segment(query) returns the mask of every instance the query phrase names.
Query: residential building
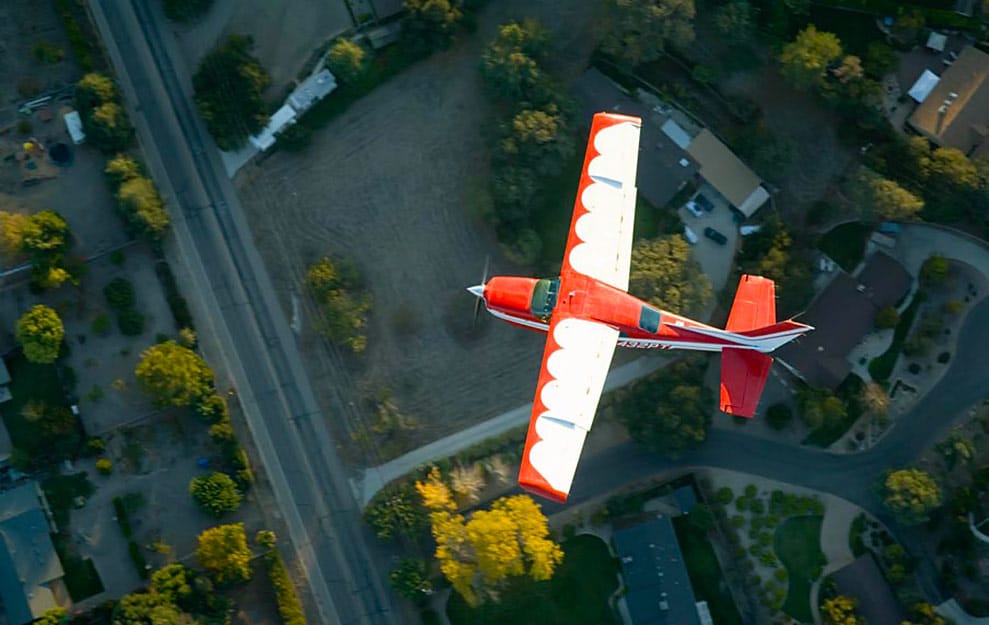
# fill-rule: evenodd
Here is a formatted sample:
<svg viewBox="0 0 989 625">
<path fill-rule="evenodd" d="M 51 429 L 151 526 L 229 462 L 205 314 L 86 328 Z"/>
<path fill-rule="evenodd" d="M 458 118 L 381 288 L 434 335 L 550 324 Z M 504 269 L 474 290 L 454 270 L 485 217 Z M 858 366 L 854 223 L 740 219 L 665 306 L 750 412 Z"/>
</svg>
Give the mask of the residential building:
<svg viewBox="0 0 989 625">
<path fill-rule="evenodd" d="M 658 514 L 655 519 L 613 532 L 612 540 L 617 554 L 621 561 L 622 577 L 627 590 L 624 597 L 632 625 L 703 625 L 702 614 L 707 615 L 707 605 L 696 601 L 672 523 L 669 517 Z"/>
<path fill-rule="evenodd" d="M 49 535 L 56 531 L 45 497 L 38 483 L 32 482 L 0 494 L 0 596 L 7 625 L 23 625 L 41 616 L 45 611 L 59 606 L 59 598 L 67 596 L 61 581 L 65 573 Z"/>
<path fill-rule="evenodd" d="M 989 96 L 989 55 L 973 47 L 966 47 L 955 61 L 941 74 L 940 78 L 908 119 L 909 126 L 938 146 L 957 148 L 970 157 L 989 157 Z"/>
<path fill-rule="evenodd" d="M 813 326 L 815 330 L 780 348 L 776 353 L 780 362 L 812 386 L 835 389 L 847 376 L 853 367 L 847 356 L 874 327 L 876 313 L 883 308 L 897 305 L 907 294 L 913 280 L 902 265 L 884 252 L 874 252 L 856 277 L 840 271 L 814 300 L 800 321 Z"/>
<path fill-rule="evenodd" d="M 908 619 L 908 615 L 900 603 L 876 562 L 874 557 L 870 551 L 834 573 L 833 577 L 839 594 L 854 597 L 858 602 L 857 611 L 869 625 L 899 625 Z"/>
<path fill-rule="evenodd" d="M 761 179 L 747 166 L 721 141 L 705 128 L 698 133 L 685 149 L 700 164 L 700 176 L 706 181 L 736 210 L 746 218 L 750 217 L 769 199 L 769 193 L 762 185 Z"/>
</svg>

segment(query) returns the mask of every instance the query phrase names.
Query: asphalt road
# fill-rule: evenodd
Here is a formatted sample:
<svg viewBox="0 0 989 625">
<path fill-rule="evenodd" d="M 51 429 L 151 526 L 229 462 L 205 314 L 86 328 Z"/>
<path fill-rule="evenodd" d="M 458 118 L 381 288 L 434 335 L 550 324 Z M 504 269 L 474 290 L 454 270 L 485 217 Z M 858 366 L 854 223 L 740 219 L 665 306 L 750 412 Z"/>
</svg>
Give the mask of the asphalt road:
<svg viewBox="0 0 989 625">
<path fill-rule="evenodd" d="M 188 73 L 172 64 L 174 56 L 147 0 L 91 0 L 91 10 L 110 52 L 152 171 L 165 193 L 172 201 L 176 254 L 193 279 L 184 288 L 200 315 L 200 323 L 214 329 L 215 343 L 210 357 L 221 360 L 238 390 L 250 429 L 289 530 L 291 539 L 324 623 L 376 625 L 400 621 L 367 545 L 370 537 L 346 480 L 347 475 L 313 395 L 284 315 L 274 298 L 270 280 L 256 252 L 238 200 L 203 125 L 191 104 Z"/>
</svg>

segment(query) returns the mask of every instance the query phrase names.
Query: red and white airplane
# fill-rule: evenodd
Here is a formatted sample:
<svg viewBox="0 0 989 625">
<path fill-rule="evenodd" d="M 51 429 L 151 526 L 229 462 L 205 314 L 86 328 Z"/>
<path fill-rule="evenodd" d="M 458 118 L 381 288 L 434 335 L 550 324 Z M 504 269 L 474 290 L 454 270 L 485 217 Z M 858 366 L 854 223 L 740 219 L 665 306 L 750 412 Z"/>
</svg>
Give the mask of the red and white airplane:
<svg viewBox="0 0 989 625">
<path fill-rule="evenodd" d="M 483 300 L 487 310 L 494 316 L 521 327 L 548 333 L 518 480 L 522 488 L 562 504 L 568 496 L 587 432 L 591 427 L 616 345 L 644 349 L 681 349 L 722 352 L 720 408 L 731 415 L 753 417 L 773 360 L 767 354 L 813 328 L 798 322 L 776 320 L 774 281 L 762 277 L 743 275 L 724 331 L 652 306 L 627 293 L 636 199 L 636 172 L 641 118 L 599 112 L 593 119 L 560 276 L 556 278 L 497 277 L 467 290 Z"/>
</svg>

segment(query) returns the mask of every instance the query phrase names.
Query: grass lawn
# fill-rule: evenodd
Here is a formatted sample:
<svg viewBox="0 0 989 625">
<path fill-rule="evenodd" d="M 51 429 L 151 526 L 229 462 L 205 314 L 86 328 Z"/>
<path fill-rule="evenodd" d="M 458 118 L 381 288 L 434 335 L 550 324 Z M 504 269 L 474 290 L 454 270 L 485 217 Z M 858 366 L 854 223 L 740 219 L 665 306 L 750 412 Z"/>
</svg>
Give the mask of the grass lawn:
<svg viewBox="0 0 989 625">
<path fill-rule="evenodd" d="M 537 583 L 527 579 L 517 579 L 504 591 L 500 602 L 484 604 L 476 608 L 470 608 L 456 592 L 452 593 L 447 606 L 447 615 L 452 625 L 540 625 L 555 624 L 578 625 L 620 625 L 620 619 L 610 608 L 608 599 L 618 586 L 618 566 L 603 541 L 592 535 L 579 535 L 563 543 L 564 560 L 551 580 Z"/>
<path fill-rule="evenodd" d="M 860 222 L 850 222 L 836 227 L 823 235 L 817 242 L 817 247 L 835 261 L 846 271 L 851 272 L 863 259 L 866 241 L 871 231 L 870 227 Z"/>
<path fill-rule="evenodd" d="M 673 523 L 679 545 L 687 567 L 691 585 L 697 600 L 707 601 L 713 622 L 719 625 L 741 625 L 741 619 L 724 579 L 713 548 L 707 536 L 689 525 L 686 516 L 679 516 L 673 519 Z"/>
<path fill-rule="evenodd" d="M 71 475 L 55 475 L 43 481 L 42 485 L 46 498 L 51 509 L 57 526 L 62 530 L 68 524 L 74 498 L 78 496 L 89 497 L 95 489 L 84 471 Z"/>
<path fill-rule="evenodd" d="M 820 548 L 820 531 L 823 517 L 819 515 L 809 515 L 789 518 L 776 530 L 774 538 L 774 551 L 787 570 L 789 577 L 789 588 L 782 610 L 800 622 L 813 622 L 810 604 L 810 589 L 813 582 L 819 574 L 819 568 L 826 564 L 826 559 Z"/>
<path fill-rule="evenodd" d="M 889 348 L 883 354 L 869 362 L 868 368 L 871 376 L 876 382 L 883 383 L 887 381 L 892 372 L 919 306 L 927 297 L 922 291 L 917 291 L 913 299 L 901 316 L 894 331 L 894 338 Z"/>
<path fill-rule="evenodd" d="M 102 592 L 104 588 L 102 581 L 91 559 L 87 558 L 83 559 L 75 553 L 64 537 L 60 535 L 53 535 L 53 542 L 65 573 L 64 580 L 70 596 L 75 603 Z"/>
</svg>

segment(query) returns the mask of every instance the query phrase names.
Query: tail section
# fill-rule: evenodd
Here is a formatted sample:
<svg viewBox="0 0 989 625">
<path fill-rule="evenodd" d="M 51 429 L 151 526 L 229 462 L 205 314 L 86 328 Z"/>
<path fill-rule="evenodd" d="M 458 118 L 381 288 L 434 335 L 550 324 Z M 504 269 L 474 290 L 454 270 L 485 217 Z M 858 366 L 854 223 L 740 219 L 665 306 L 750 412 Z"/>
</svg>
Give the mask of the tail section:
<svg viewBox="0 0 989 625">
<path fill-rule="evenodd" d="M 723 347 L 719 407 L 726 413 L 749 418 L 753 417 L 774 359 L 765 353 L 770 352 L 810 330 L 810 326 L 789 320 L 777 322 L 775 306 L 775 285 L 773 281 L 763 277 L 742 275 L 725 331 L 718 331 L 722 337 L 738 347 Z"/>
</svg>

